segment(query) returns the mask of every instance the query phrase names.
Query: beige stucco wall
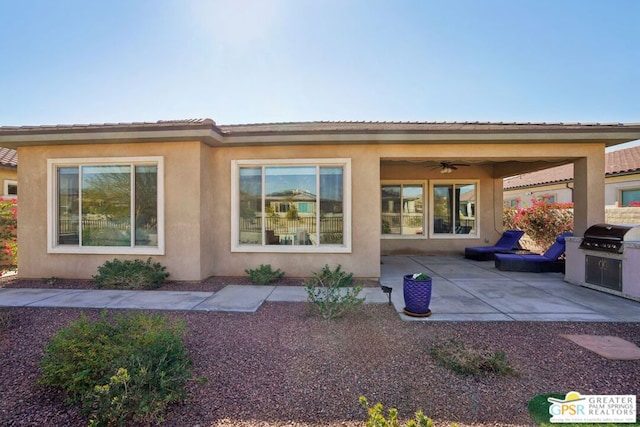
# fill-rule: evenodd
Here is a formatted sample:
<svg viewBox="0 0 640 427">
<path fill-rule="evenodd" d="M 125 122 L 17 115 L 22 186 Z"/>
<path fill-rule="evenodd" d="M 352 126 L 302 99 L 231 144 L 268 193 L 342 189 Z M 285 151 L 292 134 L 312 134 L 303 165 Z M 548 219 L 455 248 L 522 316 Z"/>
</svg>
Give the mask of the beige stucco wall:
<svg viewBox="0 0 640 427">
<path fill-rule="evenodd" d="M 380 245 L 379 221 L 380 215 L 380 207 L 377 195 L 379 191 L 379 159 L 377 149 L 360 146 L 317 146 L 258 147 L 247 147 L 227 148 L 216 151 L 213 166 L 216 178 L 212 185 L 213 190 L 216 195 L 213 210 L 216 221 L 212 226 L 214 230 L 214 249 L 215 259 L 214 274 L 219 276 L 236 275 L 243 275 L 246 268 L 254 268 L 262 264 L 271 264 L 274 269 L 279 268 L 291 277 L 307 277 L 327 264 L 333 267 L 340 264 L 345 271 L 353 272 L 356 277 L 379 277 L 380 271 L 379 251 Z M 313 158 L 350 158 L 352 178 L 352 253 L 255 253 L 231 252 L 231 235 L 230 231 L 231 213 L 231 160 L 272 159 L 311 159 Z"/>
<path fill-rule="evenodd" d="M 47 228 L 47 185 L 46 166 L 48 158 L 67 158 L 149 156 L 165 156 L 165 255 L 152 257 L 167 267 L 173 280 L 200 280 L 212 275 L 229 276 L 245 275 L 244 270 L 268 263 L 294 277 L 303 277 L 327 264 L 334 266 L 339 264 L 359 277 L 379 277 L 379 207 L 376 198 L 366 197 L 357 202 L 352 201 L 352 252 L 348 254 L 325 253 L 317 254 L 275 253 L 231 253 L 231 160 L 351 157 L 353 182 L 351 194 L 376 194 L 379 190 L 379 162 L 375 152 L 363 152 L 361 147 L 318 147 L 212 148 L 196 142 L 184 143 L 85 145 L 20 148 L 19 153 L 23 160 L 20 175 L 26 187 L 34 189 L 21 199 L 20 222 L 31 226 L 19 227 L 19 275 L 26 278 L 56 277 L 63 278 L 90 278 L 104 261 L 115 258 L 126 259 L 145 258 L 139 255 L 47 254 L 46 246 Z"/>
<path fill-rule="evenodd" d="M 496 240 L 501 233 L 502 201 L 502 177 L 513 170 L 512 160 L 537 161 L 547 159 L 597 157 L 594 161 L 584 162 L 585 172 L 592 166 L 599 174 L 604 158 L 603 144 L 454 144 L 341 144 L 232 147 L 211 147 L 197 142 L 74 145 L 70 146 L 22 147 L 18 149 L 21 162 L 18 177 L 22 188 L 30 188 L 20 196 L 19 233 L 19 275 L 28 278 L 56 277 L 65 278 L 90 278 L 104 261 L 115 258 L 144 258 L 144 256 L 47 254 L 47 158 L 96 157 L 165 156 L 165 255 L 152 257 L 166 266 L 174 280 L 200 280 L 212 275 L 225 276 L 243 276 L 245 269 L 268 263 L 283 270 L 289 277 L 306 277 L 326 264 L 333 266 L 340 264 L 358 277 L 380 277 L 380 253 L 462 254 L 464 247 L 487 244 Z M 231 164 L 233 160 L 272 159 L 310 159 L 315 158 L 351 158 L 351 215 L 352 249 L 350 253 L 252 253 L 231 251 Z M 479 179 L 478 207 L 480 233 L 472 238 L 430 239 L 380 239 L 380 180 L 407 180 L 428 180 L 433 179 Z M 463 167 L 445 177 L 436 170 L 427 170 L 418 163 L 408 167 L 394 166 L 392 160 L 435 160 L 494 161 L 493 165 Z M 602 204 L 602 197 L 590 195 L 592 180 L 576 179 L 576 187 L 585 186 L 583 205 L 588 206 L 594 200 Z M 576 219 L 583 215 L 584 221 L 598 217 L 599 213 L 589 216 L 576 212 Z"/>
<path fill-rule="evenodd" d="M 122 157 L 137 156 L 163 156 L 165 164 L 165 255 L 151 257 L 166 266 L 173 279 L 184 280 L 197 280 L 204 276 L 211 265 L 202 266 L 201 249 L 202 212 L 200 199 L 201 175 L 201 144 L 197 142 L 153 144 L 144 143 L 109 145 L 87 145 L 32 147 L 22 147 L 18 149 L 21 160 L 18 177 L 21 187 L 30 189 L 21 192 L 19 213 L 18 242 L 19 260 L 18 269 L 20 277 L 31 278 L 53 277 L 66 278 L 89 278 L 96 273 L 97 267 L 106 261 L 115 258 L 124 259 L 147 258 L 143 255 L 47 254 L 47 159 L 54 158 Z"/>
</svg>

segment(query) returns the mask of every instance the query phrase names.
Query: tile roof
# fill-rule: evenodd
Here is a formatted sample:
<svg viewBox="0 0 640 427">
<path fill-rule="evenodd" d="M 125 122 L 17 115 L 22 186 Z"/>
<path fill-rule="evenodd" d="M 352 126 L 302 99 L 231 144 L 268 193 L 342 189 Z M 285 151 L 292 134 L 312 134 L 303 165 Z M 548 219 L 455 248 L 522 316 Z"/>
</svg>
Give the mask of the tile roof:
<svg viewBox="0 0 640 427">
<path fill-rule="evenodd" d="M 504 180 L 504 189 L 513 189 L 555 183 L 569 182 L 573 180 L 573 164 L 568 164 L 529 173 L 506 178 Z M 605 176 L 621 175 L 631 173 L 640 173 L 640 146 L 613 151 L 606 153 L 605 157 L 606 161 Z"/>
<path fill-rule="evenodd" d="M 18 158 L 16 150 L 7 148 L 0 148 L 0 166 L 11 167 L 17 167 L 17 162 Z"/>
<path fill-rule="evenodd" d="M 601 129 L 624 128 L 628 126 L 640 126 L 640 124 L 604 123 L 551 123 L 511 122 L 444 122 L 422 121 L 313 121 L 309 122 L 294 122 L 218 125 L 223 132 L 230 134 L 271 133 L 316 132 L 395 132 L 400 131 L 407 132 L 442 131 L 440 132 L 481 131 L 492 132 L 498 130 L 537 131 L 562 130 L 582 130 L 586 128 Z"/>
<path fill-rule="evenodd" d="M 187 119 L 183 120 L 163 120 L 152 122 L 129 122 L 107 123 L 79 124 L 38 125 L 12 126 L 0 126 L 0 134 L 15 134 L 26 133 L 39 134 L 55 132 L 76 132 L 99 131 L 135 131 L 148 129 L 153 130 L 170 129 L 177 130 L 197 128 L 210 128 L 217 129 L 215 122 L 210 119 Z"/>
<path fill-rule="evenodd" d="M 640 123 L 580 123 L 484 122 L 469 122 L 397 121 L 319 121 L 218 125 L 213 119 L 163 120 L 152 122 L 128 122 L 92 124 L 70 124 L 27 126 L 0 126 L 0 134 L 16 134 L 27 133 L 38 134 L 54 132 L 120 131 L 154 130 L 169 129 L 175 130 L 190 129 L 213 129 L 221 134 L 234 135 L 270 133 L 369 132 L 423 132 L 427 131 L 438 132 L 492 132 L 502 130 L 508 130 L 534 132 L 583 130 L 603 130 L 610 131 L 616 129 L 640 128 Z"/>
</svg>

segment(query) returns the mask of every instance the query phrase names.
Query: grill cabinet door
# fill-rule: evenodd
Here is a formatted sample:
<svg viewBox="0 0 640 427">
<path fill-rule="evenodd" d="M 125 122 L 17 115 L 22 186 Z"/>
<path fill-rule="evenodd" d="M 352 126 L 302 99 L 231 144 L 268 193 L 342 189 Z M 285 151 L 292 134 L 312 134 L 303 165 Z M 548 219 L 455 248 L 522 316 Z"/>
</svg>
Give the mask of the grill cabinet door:
<svg viewBox="0 0 640 427">
<path fill-rule="evenodd" d="M 613 290 L 622 291 L 622 261 L 618 259 L 614 259 L 590 255 L 586 255 L 585 260 L 585 281 L 588 283 L 602 286 Z"/>
</svg>

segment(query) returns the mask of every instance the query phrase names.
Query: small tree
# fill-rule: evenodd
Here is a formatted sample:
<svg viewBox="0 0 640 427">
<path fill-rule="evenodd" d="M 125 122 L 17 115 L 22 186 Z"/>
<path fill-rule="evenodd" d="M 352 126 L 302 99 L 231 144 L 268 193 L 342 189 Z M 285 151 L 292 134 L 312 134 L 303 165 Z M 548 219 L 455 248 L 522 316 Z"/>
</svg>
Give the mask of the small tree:
<svg viewBox="0 0 640 427">
<path fill-rule="evenodd" d="M 516 229 L 524 231 L 534 242 L 538 246 L 542 248 L 547 248 L 552 245 L 557 236 L 565 232 L 569 232 L 573 231 L 574 220 L 573 203 L 547 203 L 544 201 L 533 201 L 533 206 L 525 208 L 504 208 L 503 221 L 505 229 Z"/>
<path fill-rule="evenodd" d="M 290 207 L 286 214 L 286 218 L 292 220 L 296 220 L 300 219 L 300 217 L 296 206 L 294 203 L 290 203 Z"/>
</svg>

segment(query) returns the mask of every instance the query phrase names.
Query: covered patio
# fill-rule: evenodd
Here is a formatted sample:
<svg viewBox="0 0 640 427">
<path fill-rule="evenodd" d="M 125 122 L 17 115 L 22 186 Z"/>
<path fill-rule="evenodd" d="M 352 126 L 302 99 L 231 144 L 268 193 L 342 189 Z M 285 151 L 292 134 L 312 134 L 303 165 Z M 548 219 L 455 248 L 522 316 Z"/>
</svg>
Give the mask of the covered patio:
<svg viewBox="0 0 640 427">
<path fill-rule="evenodd" d="M 492 262 L 471 261 L 460 256 L 381 256 L 381 285 L 392 287 L 392 304 L 403 320 L 410 321 L 577 321 L 600 322 L 640 322 L 640 302 L 564 282 L 564 273 L 530 273 L 508 272 L 497 270 Z M 432 277 L 433 281 L 431 305 L 432 315 L 427 318 L 408 317 L 402 313 L 404 306 L 402 287 L 402 275 L 423 272 Z"/>
</svg>

